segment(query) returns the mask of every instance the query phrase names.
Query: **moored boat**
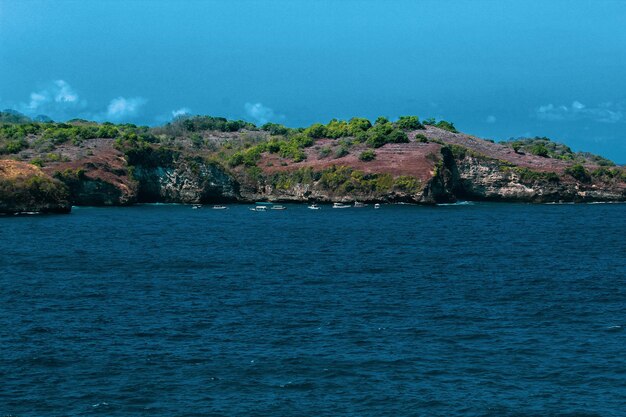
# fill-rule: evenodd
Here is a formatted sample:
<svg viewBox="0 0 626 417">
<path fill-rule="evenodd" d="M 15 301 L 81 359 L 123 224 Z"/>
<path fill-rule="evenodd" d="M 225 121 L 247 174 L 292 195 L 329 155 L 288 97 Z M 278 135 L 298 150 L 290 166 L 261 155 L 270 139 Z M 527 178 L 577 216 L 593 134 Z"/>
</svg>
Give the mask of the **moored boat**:
<svg viewBox="0 0 626 417">
<path fill-rule="evenodd" d="M 333 204 L 332 208 L 335 209 L 342 209 L 349 208 L 352 206 L 337 202 Z"/>
<path fill-rule="evenodd" d="M 367 204 L 356 201 L 355 200 L 354 207 L 359 208 L 366 207 L 367 205 Z"/>
<path fill-rule="evenodd" d="M 314 203 L 310 205 L 306 208 L 313 210 L 319 210 L 322 208 L 317 205 L 317 204 Z"/>
<path fill-rule="evenodd" d="M 224 210 L 229 208 L 223 205 L 214 205 L 212 208 L 212 209 L 217 210 Z"/>
</svg>

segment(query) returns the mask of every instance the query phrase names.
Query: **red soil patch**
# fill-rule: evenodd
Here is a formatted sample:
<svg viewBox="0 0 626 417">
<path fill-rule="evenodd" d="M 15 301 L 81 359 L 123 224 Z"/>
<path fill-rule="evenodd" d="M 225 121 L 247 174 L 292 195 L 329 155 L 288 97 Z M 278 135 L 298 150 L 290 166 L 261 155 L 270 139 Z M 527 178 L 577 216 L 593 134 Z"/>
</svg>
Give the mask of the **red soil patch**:
<svg viewBox="0 0 626 417">
<path fill-rule="evenodd" d="M 320 171 L 335 166 L 348 166 L 367 173 L 388 173 L 395 177 L 400 176 L 412 176 L 422 180 L 427 180 L 432 176 L 435 162 L 439 157 L 441 145 L 433 143 L 421 143 L 413 142 L 406 144 L 387 144 L 380 148 L 374 150 L 376 157 L 373 161 L 361 161 L 358 157 L 363 150 L 370 149 L 363 145 L 352 146 L 348 155 L 337 159 L 333 156 L 339 146 L 336 140 L 328 139 L 317 140 L 314 146 L 306 149 L 307 159 L 301 162 L 291 162 L 275 154 L 263 154 L 262 158 L 258 165 L 267 173 L 291 171 L 303 168 L 310 167 L 316 171 Z M 320 151 L 324 146 L 331 149 L 330 156 L 320 157 Z"/>
<path fill-rule="evenodd" d="M 75 170 L 80 169 L 84 170 L 86 177 L 95 180 L 99 180 L 110 183 L 119 188 L 128 190 L 132 182 L 128 175 L 127 164 L 123 154 L 112 146 L 112 141 L 107 139 L 95 139 L 87 141 L 81 148 L 73 146 L 58 147 L 58 151 L 63 155 L 70 155 L 79 158 L 68 162 L 50 163 L 42 169 L 51 175 L 57 171 L 63 171 L 68 169 Z M 88 155 L 85 150 L 92 151 Z"/>
</svg>

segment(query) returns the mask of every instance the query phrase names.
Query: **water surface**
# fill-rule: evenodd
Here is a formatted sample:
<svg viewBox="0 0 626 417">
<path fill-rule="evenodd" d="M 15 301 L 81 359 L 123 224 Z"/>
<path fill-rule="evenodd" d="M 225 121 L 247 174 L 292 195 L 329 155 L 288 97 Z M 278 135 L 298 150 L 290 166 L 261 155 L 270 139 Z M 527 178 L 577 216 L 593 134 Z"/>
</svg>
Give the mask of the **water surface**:
<svg viewBox="0 0 626 417">
<path fill-rule="evenodd" d="M 584 415 L 623 416 L 626 402 L 626 238 L 626 204 L 554 205 L 476 204 L 438 207 L 384 206 L 380 209 L 308 210 L 303 205 L 289 205 L 286 211 L 250 212 L 247 206 L 231 206 L 229 210 L 192 209 L 188 206 L 151 205 L 123 208 L 75 208 L 70 216 L 0 217 L 0 415 L 21 416 L 148 415 L 349 416 L 507 416 Z"/>
</svg>

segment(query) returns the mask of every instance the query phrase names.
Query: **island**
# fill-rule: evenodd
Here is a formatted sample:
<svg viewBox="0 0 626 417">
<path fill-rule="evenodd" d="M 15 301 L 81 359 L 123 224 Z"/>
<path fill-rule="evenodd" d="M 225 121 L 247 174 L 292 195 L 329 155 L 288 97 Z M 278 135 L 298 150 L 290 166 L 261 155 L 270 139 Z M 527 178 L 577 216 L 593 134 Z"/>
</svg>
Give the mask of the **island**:
<svg viewBox="0 0 626 417">
<path fill-rule="evenodd" d="M 157 127 L 104 123 L 75 119 L 60 123 L 47 120 L 33 120 L 14 111 L 0 112 L 0 214 L 29 212 L 69 213 L 72 206 L 118 206 L 146 203 L 220 204 L 230 202 L 370 202 L 431 204 L 450 203 L 462 200 L 541 203 L 556 202 L 626 202 L 626 169 L 603 157 L 583 152 L 574 152 L 567 146 L 544 137 L 520 138 L 497 143 L 459 132 L 449 121 L 403 116 L 393 121 L 381 116 L 374 121 L 358 117 L 300 128 L 291 128 L 272 122 L 258 127 L 249 122 L 209 116 L 183 116 Z"/>
</svg>

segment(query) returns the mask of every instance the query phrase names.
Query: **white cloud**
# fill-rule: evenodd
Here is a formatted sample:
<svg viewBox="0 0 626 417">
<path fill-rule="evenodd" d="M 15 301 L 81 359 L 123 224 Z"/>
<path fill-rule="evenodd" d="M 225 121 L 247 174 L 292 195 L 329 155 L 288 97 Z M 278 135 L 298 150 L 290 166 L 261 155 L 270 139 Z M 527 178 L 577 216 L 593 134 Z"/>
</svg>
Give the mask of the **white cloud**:
<svg viewBox="0 0 626 417">
<path fill-rule="evenodd" d="M 596 122 L 609 123 L 616 123 L 624 120 L 624 115 L 622 106 L 614 104 L 610 102 L 602 103 L 595 107 L 588 107 L 579 101 L 573 101 L 570 106 L 562 105 L 556 106 L 550 103 L 538 107 L 535 112 L 536 116 L 541 120 L 550 121 L 562 121 L 591 120 Z"/>
<path fill-rule="evenodd" d="M 265 106 L 261 103 L 257 102 L 258 103 L 245 103 L 245 109 L 248 116 L 255 120 L 257 124 L 262 125 L 268 122 L 273 121 L 284 118 L 284 115 L 276 115 L 274 111 L 270 108 Z"/>
<path fill-rule="evenodd" d="M 55 102 L 60 103 L 74 103 L 78 101 L 78 94 L 72 89 L 68 83 L 63 80 L 56 80 L 54 83 L 56 87 L 54 98 Z"/>
<path fill-rule="evenodd" d="M 118 97 L 111 100 L 107 108 L 106 117 L 111 120 L 118 121 L 122 119 L 132 117 L 138 114 L 140 109 L 146 102 L 145 98 L 137 97 L 130 98 Z"/>
<path fill-rule="evenodd" d="M 487 115 L 486 121 L 487 123 L 492 124 L 496 123 L 497 120 L 495 116 L 493 115 L 489 115 L 488 117 Z"/>
<path fill-rule="evenodd" d="M 56 80 L 51 82 L 44 88 L 30 93 L 28 101 L 15 104 L 6 103 L 11 107 L 27 115 L 32 116 L 43 114 L 49 115 L 55 118 L 63 118 L 69 115 L 75 115 L 76 112 L 86 107 L 86 102 L 80 98 L 77 92 L 64 80 Z"/>
<path fill-rule="evenodd" d="M 45 94 L 44 93 L 46 92 L 32 92 L 30 95 L 30 101 L 28 105 L 26 106 L 28 109 L 35 110 L 40 107 L 44 104 L 50 101 L 49 97 Z"/>
<path fill-rule="evenodd" d="M 191 111 L 189 108 L 183 107 L 172 111 L 172 117 L 176 118 L 177 117 L 187 115 L 191 113 Z"/>
</svg>

